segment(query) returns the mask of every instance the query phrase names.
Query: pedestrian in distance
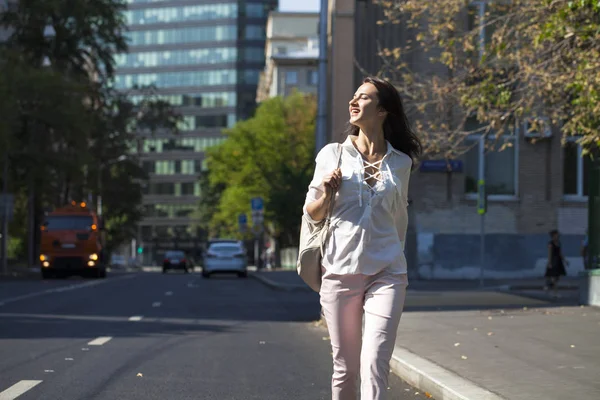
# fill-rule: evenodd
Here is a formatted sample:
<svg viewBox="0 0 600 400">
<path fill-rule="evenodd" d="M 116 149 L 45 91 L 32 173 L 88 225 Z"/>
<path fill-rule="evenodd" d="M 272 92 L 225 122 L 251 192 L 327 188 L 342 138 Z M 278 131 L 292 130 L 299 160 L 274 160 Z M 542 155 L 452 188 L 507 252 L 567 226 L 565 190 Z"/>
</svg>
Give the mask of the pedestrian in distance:
<svg viewBox="0 0 600 400">
<path fill-rule="evenodd" d="M 421 143 L 411 128 L 400 97 L 394 86 L 385 80 L 371 77 L 364 80 L 349 102 L 350 117 L 345 142 L 328 144 L 317 155 L 314 176 L 309 186 L 304 207 L 304 215 L 312 224 L 318 224 L 327 217 L 330 202 L 334 201 L 330 219 L 330 231 L 322 259 L 322 280 L 320 290 L 320 301 L 329 332 L 333 353 L 332 400 L 356 400 L 359 380 L 361 400 L 383 400 L 387 392 L 390 363 L 405 299 L 408 282 L 406 261 L 404 250 L 408 220 L 407 207 L 407 193 L 413 160 L 421 154 Z"/>
<path fill-rule="evenodd" d="M 558 298 L 558 282 L 561 276 L 565 276 L 566 274 L 565 264 L 569 265 L 568 261 L 564 258 L 561 247 L 559 231 L 557 230 L 551 230 L 549 233 L 551 239 L 548 244 L 548 261 L 545 275 L 546 283 L 545 290 L 552 289 L 554 290 L 554 296 Z"/>
</svg>

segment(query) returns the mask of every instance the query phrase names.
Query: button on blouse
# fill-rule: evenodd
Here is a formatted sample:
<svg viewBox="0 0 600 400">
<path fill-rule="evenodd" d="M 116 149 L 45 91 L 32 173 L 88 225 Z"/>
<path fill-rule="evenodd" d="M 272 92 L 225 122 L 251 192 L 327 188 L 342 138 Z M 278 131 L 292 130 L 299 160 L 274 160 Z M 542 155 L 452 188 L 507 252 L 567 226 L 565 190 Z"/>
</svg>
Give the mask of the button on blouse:
<svg viewBox="0 0 600 400">
<path fill-rule="evenodd" d="M 321 197 L 324 192 L 322 181 L 324 176 L 336 169 L 339 152 L 342 152 L 341 163 L 342 183 L 336 194 L 334 206 L 331 217 L 330 234 L 322 261 L 323 267 L 334 274 L 362 274 L 373 275 L 386 268 L 393 273 L 406 273 L 407 269 L 404 248 L 408 220 L 407 209 L 407 193 L 412 162 L 409 156 L 393 148 L 388 141 L 387 151 L 382 160 L 372 163 L 366 162 L 353 144 L 350 135 L 343 144 L 329 144 L 320 151 L 316 158 L 315 172 L 307 193 L 304 208 L 304 217 L 313 224 L 317 224 L 306 211 L 306 206 Z M 373 171 L 365 173 L 369 168 Z"/>
</svg>

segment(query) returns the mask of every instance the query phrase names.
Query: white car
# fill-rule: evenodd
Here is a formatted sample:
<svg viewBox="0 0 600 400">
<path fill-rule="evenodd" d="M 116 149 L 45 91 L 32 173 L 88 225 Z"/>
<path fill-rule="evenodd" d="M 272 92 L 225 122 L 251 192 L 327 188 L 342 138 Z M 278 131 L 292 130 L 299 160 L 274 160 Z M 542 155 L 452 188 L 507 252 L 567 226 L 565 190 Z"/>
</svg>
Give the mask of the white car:
<svg viewBox="0 0 600 400">
<path fill-rule="evenodd" d="M 209 244 L 209 246 L 204 257 L 202 276 L 208 279 L 212 273 L 235 273 L 240 277 L 247 277 L 247 269 L 248 263 L 246 250 L 242 242 L 228 241 L 216 241 Z"/>
<path fill-rule="evenodd" d="M 125 257 L 121 255 L 115 254 L 114 253 L 111 257 L 111 267 L 114 268 L 126 268 L 127 266 L 127 262 Z"/>
</svg>

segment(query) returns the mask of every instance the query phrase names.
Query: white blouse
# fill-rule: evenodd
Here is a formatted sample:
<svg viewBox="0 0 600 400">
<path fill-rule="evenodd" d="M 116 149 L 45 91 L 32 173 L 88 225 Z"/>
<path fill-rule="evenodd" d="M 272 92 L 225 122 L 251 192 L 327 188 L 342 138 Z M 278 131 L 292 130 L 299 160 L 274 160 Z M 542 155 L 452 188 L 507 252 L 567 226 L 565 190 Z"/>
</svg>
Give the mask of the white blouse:
<svg viewBox="0 0 600 400">
<path fill-rule="evenodd" d="M 373 275 L 386 268 L 393 273 L 407 273 L 407 268 L 404 247 L 408 220 L 407 207 L 407 194 L 412 162 L 409 156 L 393 148 L 388 141 L 387 152 L 380 162 L 366 163 L 349 136 L 343 144 L 334 143 L 326 145 L 317 155 L 314 177 L 310 184 L 303 209 L 305 217 L 312 223 L 316 223 L 306 211 L 306 206 L 321 197 L 324 191 L 322 181 L 324 176 L 336 168 L 340 147 L 342 152 L 341 166 L 342 182 L 336 196 L 331 218 L 330 233 L 322 263 L 324 268 L 334 274 L 362 274 Z M 366 176 L 375 178 L 374 187 L 370 186 L 365 178 L 365 169 L 374 166 L 380 173 Z"/>
</svg>

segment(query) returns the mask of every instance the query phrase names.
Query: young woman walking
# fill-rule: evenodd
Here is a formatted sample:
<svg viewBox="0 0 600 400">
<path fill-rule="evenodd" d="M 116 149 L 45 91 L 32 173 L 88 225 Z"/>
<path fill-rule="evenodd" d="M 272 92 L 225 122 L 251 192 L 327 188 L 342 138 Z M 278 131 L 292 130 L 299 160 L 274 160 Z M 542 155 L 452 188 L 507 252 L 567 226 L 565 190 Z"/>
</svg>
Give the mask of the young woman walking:
<svg viewBox="0 0 600 400">
<path fill-rule="evenodd" d="M 362 400 L 380 400 L 385 398 L 392 354 L 398 326 L 403 309 L 407 284 L 407 268 L 404 250 L 408 219 L 407 210 L 407 193 L 412 164 L 421 151 L 421 144 L 409 125 L 400 96 L 392 84 L 377 78 L 366 78 L 349 103 L 350 118 L 347 137 L 343 144 L 330 143 L 317 154 L 315 172 L 306 197 L 303 215 L 315 224 L 325 218 L 330 202 L 334 201 L 329 238 L 322 262 L 322 283 L 320 291 L 320 300 L 330 335 L 333 353 L 332 400 L 357 400 L 357 379 L 361 380 L 360 392 Z M 341 167 L 336 168 L 341 150 Z"/>
</svg>

